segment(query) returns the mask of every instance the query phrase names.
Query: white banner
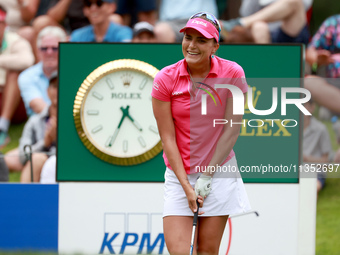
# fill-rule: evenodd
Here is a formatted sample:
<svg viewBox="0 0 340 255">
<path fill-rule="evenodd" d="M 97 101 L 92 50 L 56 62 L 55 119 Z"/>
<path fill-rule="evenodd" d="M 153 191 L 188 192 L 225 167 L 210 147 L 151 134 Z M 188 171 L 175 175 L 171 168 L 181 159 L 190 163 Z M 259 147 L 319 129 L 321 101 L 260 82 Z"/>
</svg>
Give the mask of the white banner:
<svg viewBox="0 0 340 255">
<path fill-rule="evenodd" d="M 75 253 L 92 254 L 145 254 L 149 253 L 156 254 L 168 254 L 164 240 L 162 224 L 163 196 L 163 183 L 61 183 L 59 189 L 59 252 L 67 254 Z M 260 215 L 253 213 L 231 218 L 231 225 L 227 225 L 221 244 L 220 255 L 250 254 L 255 255 L 272 254 L 288 254 L 293 255 L 298 254 L 299 204 L 299 184 L 245 184 L 252 208 Z"/>
</svg>

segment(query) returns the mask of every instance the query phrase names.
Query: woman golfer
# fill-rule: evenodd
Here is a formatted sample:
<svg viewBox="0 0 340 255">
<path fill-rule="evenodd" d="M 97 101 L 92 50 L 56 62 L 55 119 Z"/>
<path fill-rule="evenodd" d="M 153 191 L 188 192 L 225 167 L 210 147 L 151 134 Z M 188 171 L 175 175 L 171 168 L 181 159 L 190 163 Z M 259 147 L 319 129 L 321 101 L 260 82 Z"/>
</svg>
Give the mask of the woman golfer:
<svg viewBox="0 0 340 255">
<path fill-rule="evenodd" d="M 243 69 L 234 62 L 223 59 L 213 55 L 219 49 L 219 38 L 220 26 L 217 19 L 209 13 L 201 12 L 191 16 L 184 28 L 179 31 L 184 33 L 182 44 L 183 60 L 162 69 L 155 77 L 152 93 L 153 112 L 156 118 L 164 152 L 163 156 L 166 166 L 165 179 L 163 225 L 166 244 L 170 254 L 188 254 L 190 246 L 193 217 L 193 213 L 198 210 L 196 203 L 197 199 L 202 209 L 200 209 L 194 249 L 194 254 L 218 254 L 220 243 L 229 214 L 236 214 L 248 211 L 250 207 L 243 182 L 239 175 L 233 147 L 239 135 L 242 119 L 242 115 L 233 115 L 233 99 L 231 91 L 215 84 L 227 84 L 235 86 L 243 93 L 247 92 L 248 86 L 246 82 Z M 216 119 L 228 120 L 226 125 L 216 124 Z"/>
</svg>

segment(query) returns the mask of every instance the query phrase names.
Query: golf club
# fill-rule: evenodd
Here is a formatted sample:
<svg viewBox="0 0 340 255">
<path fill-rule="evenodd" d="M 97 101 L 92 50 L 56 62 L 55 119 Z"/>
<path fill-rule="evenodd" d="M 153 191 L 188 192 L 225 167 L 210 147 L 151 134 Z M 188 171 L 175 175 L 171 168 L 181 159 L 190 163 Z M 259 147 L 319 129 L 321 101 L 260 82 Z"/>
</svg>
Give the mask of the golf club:
<svg viewBox="0 0 340 255">
<path fill-rule="evenodd" d="M 197 206 L 197 210 L 194 214 L 193 224 L 192 235 L 191 240 L 190 255 L 194 254 L 193 253 L 194 242 L 196 229 L 198 218 L 199 207 L 199 203 L 197 199 L 196 201 Z"/>
</svg>

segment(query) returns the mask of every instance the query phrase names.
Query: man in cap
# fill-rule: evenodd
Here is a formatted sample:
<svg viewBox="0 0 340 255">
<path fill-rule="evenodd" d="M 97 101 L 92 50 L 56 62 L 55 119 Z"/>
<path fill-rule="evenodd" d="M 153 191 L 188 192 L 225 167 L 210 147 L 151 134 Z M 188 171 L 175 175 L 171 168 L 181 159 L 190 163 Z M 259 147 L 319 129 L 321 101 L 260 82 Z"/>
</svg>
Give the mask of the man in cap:
<svg viewBox="0 0 340 255">
<path fill-rule="evenodd" d="M 133 29 L 133 37 L 132 42 L 137 43 L 151 43 L 156 42 L 156 40 L 154 32 L 154 26 L 147 22 L 140 22 L 136 23 Z"/>
</svg>

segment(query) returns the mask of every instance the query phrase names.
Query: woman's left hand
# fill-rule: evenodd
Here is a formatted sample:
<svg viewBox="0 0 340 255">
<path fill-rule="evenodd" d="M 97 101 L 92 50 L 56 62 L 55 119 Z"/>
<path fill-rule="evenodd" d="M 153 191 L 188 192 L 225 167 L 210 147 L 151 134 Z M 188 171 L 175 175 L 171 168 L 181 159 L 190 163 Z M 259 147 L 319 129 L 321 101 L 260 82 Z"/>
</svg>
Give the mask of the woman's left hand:
<svg viewBox="0 0 340 255">
<path fill-rule="evenodd" d="M 213 177 L 202 174 L 197 180 L 195 184 L 195 192 L 197 196 L 200 195 L 203 197 L 207 197 L 209 194 L 211 190 L 211 186 L 212 178 Z"/>
</svg>

